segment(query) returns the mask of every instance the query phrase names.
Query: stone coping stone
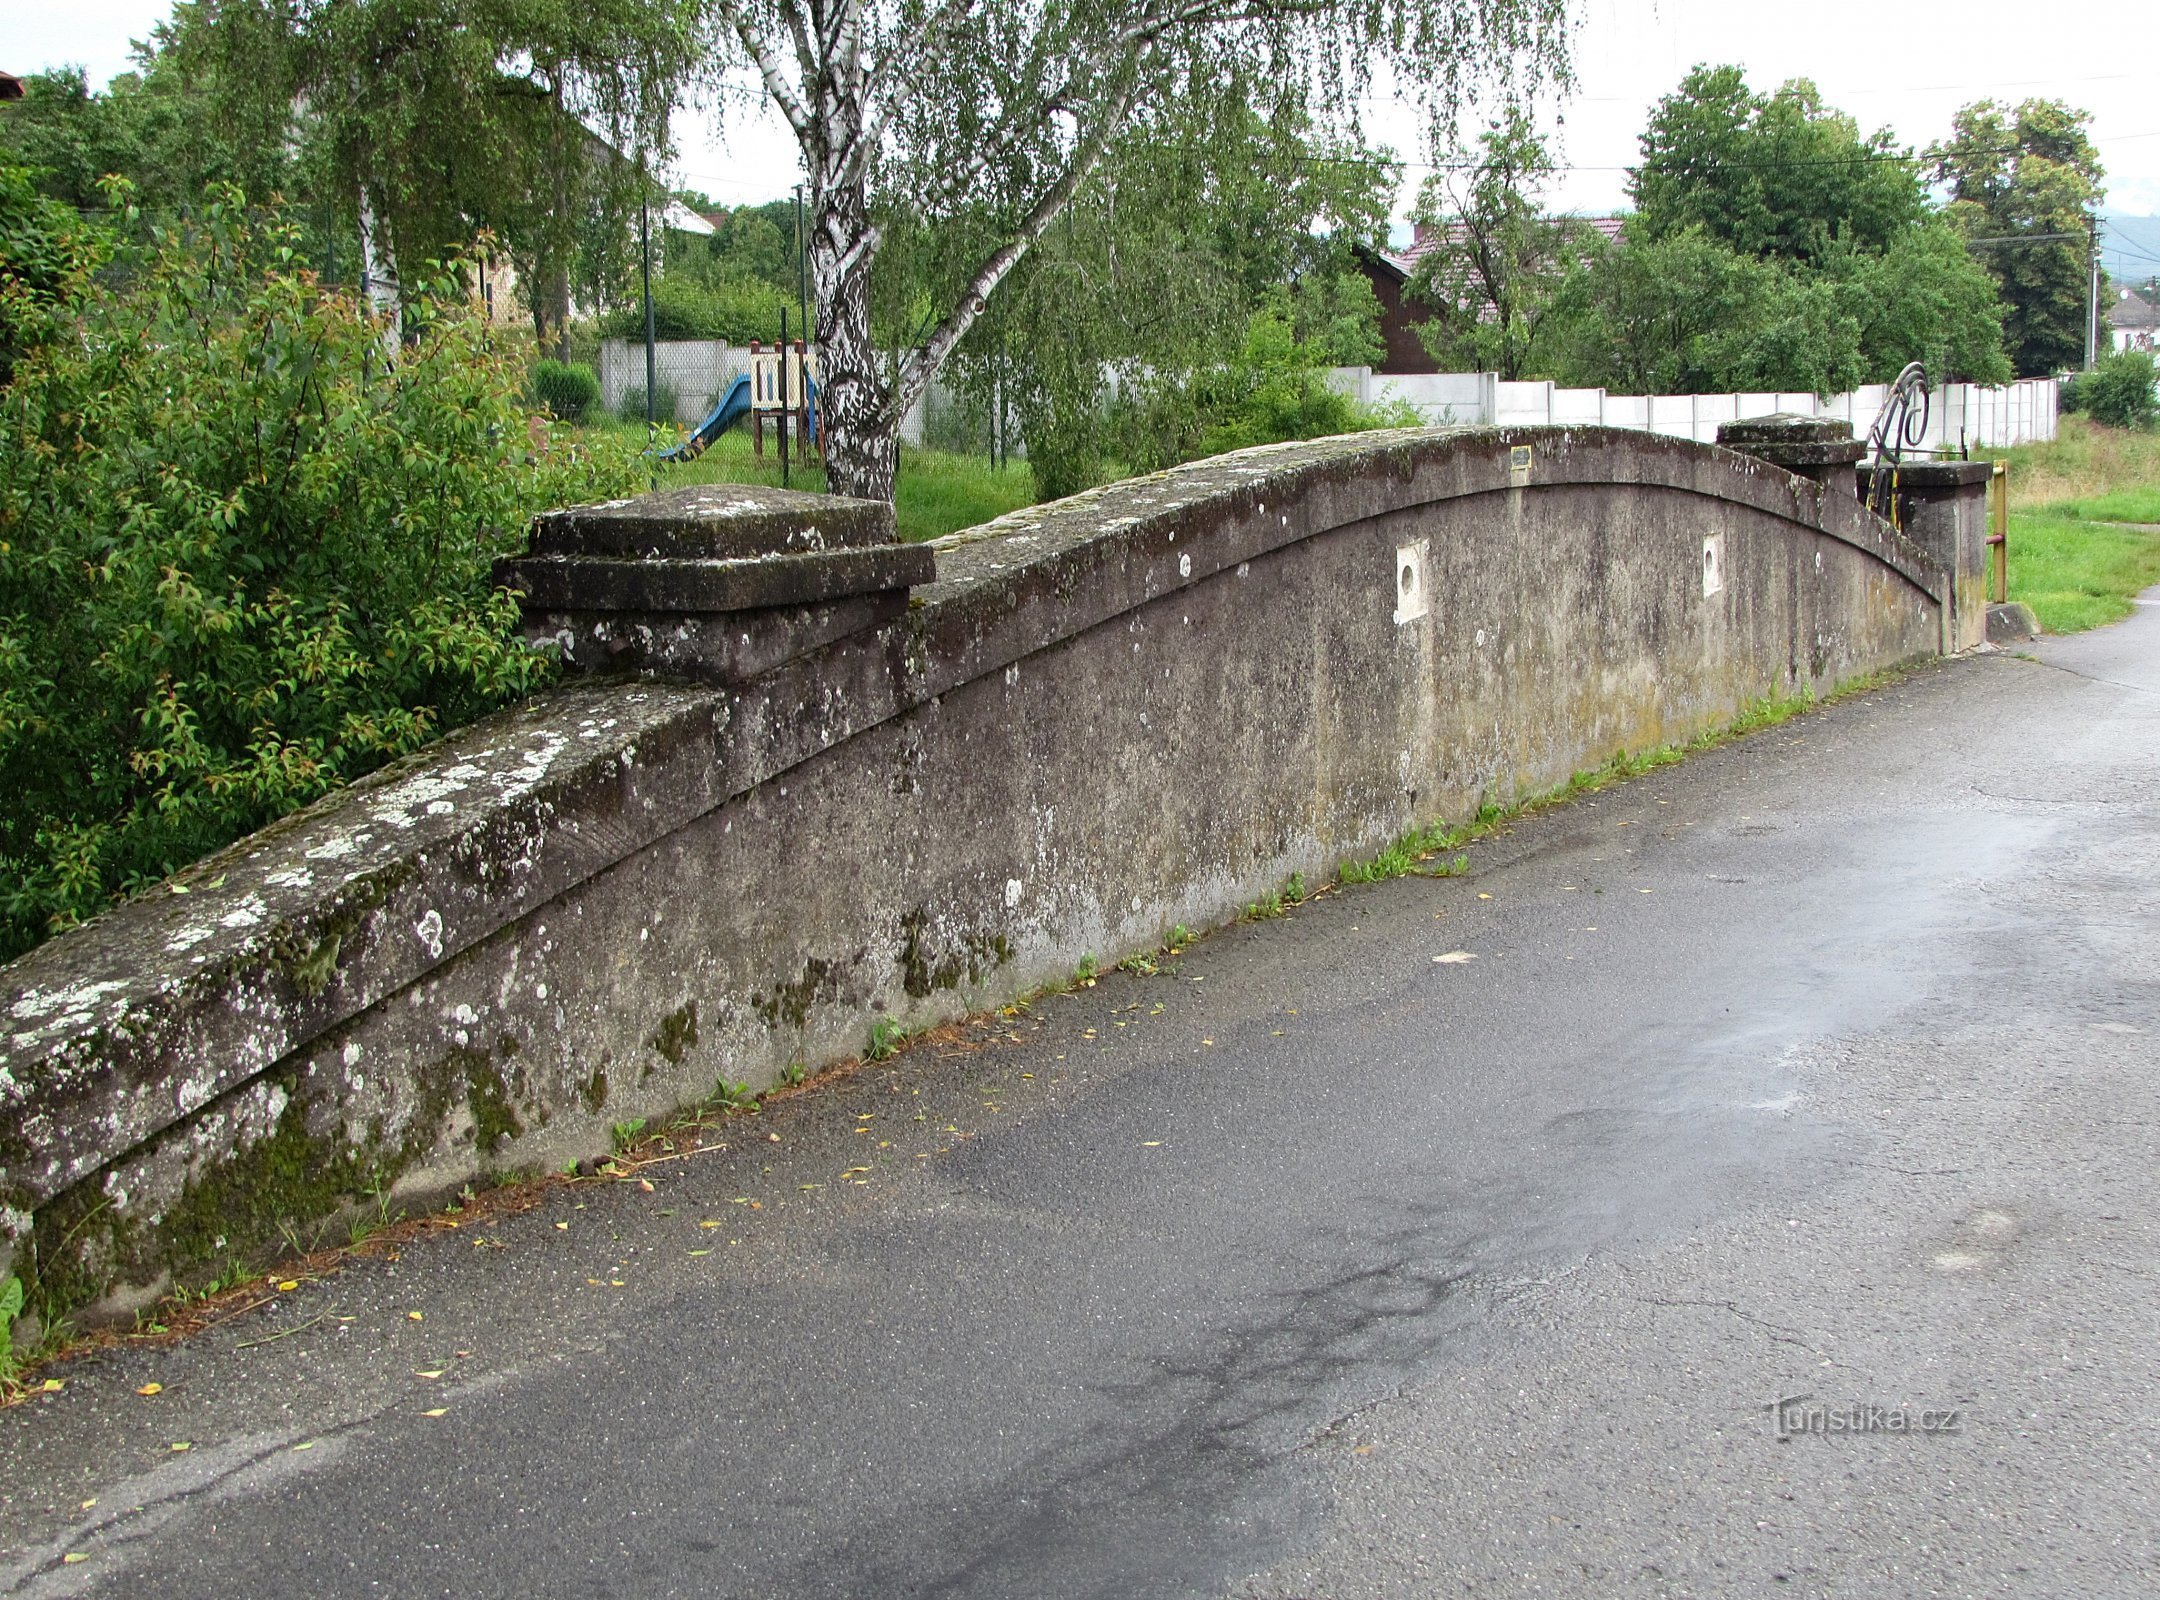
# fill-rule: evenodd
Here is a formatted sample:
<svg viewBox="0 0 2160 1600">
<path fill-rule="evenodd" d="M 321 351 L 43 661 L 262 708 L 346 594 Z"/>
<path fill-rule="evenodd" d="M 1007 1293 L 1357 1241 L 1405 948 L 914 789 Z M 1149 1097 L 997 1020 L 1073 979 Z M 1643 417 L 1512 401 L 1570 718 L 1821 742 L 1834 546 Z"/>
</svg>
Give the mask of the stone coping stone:
<svg viewBox="0 0 2160 1600">
<path fill-rule="evenodd" d="M 1723 424 L 1717 431 L 1717 444 L 1792 469 L 1855 464 L 1866 454 L 1866 445 L 1852 436 L 1850 426 L 1842 420 L 1795 413 L 1775 413 Z"/>
<path fill-rule="evenodd" d="M 1947 461 L 1921 460 L 1896 464 L 1893 468 L 1900 491 L 1952 489 L 1986 483 L 1993 476 L 1993 463 L 1986 461 Z M 1858 469 L 1866 479 L 1886 468 L 1870 461 Z"/>
<path fill-rule="evenodd" d="M 1804 525 L 1871 555 L 1938 604 L 1947 604 L 1948 572 L 1859 502 L 1743 454 L 1616 427 L 1463 427 L 1392 429 L 1250 449 L 1107 486 L 893 554 L 935 560 L 936 576 L 903 614 L 729 689 L 619 680 L 577 686 L 475 723 L 267 828 L 0 968 L 0 1260 L 32 1210 L 510 922 L 730 799 L 865 730 L 1154 599 L 1322 532 L 1463 496 L 1507 496 L 1537 487 L 1656 486 L 1754 508 Z"/>
<path fill-rule="evenodd" d="M 1746 449 L 1753 444 L 1778 444 L 1824 442 L 1854 442 L 1850 425 L 1845 420 L 1794 412 L 1777 412 L 1724 423 L 1717 429 L 1717 442 L 1729 448 Z"/>
<path fill-rule="evenodd" d="M 739 558 L 889 544 L 897 540 L 894 507 L 882 502 L 749 485 L 713 484 L 690 486 L 545 513 L 534 520 L 531 549 L 533 555 L 585 555 L 636 558 Z"/>
<path fill-rule="evenodd" d="M 887 544 L 731 559 L 631 558 L 549 555 L 507 559 L 496 565 L 496 581 L 521 593 L 528 609 L 661 613 L 735 612 L 831 601 L 855 595 L 907 588 L 932 581 L 936 574 L 936 553 L 927 545 Z"/>
<path fill-rule="evenodd" d="M 835 601 L 739 612 L 661 613 L 606 611 L 528 611 L 523 622 L 528 639 L 554 646 L 566 667 L 577 672 L 639 673 L 740 685 L 788 661 L 905 614 L 908 606 L 908 591 L 895 589 Z"/>
</svg>

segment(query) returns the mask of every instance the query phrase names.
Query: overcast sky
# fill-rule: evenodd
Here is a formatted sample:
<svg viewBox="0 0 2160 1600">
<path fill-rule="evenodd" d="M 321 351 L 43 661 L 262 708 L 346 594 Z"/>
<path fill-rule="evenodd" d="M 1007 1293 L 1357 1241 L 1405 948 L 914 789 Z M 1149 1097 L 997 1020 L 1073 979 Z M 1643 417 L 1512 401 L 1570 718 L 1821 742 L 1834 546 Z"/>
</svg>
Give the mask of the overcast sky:
<svg viewBox="0 0 2160 1600">
<path fill-rule="evenodd" d="M 2108 173 L 2107 209 L 2146 217 L 2160 212 L 2160 105 L 2152 59 L 2160 34 L 2153 0 L 2062 0 L 2036 8 L 2029 0 L 1964 0 L 1956 7 L 1899 0 L 1806 0 L 1800 5 L 1761 5 L 1742 0 L 1583 0 L 1576 50 L 1578 85 L 1569 101 L 1546 108 L 1561 119 L 1563 158 L 1571 167 L 1552 199 L 1556 208 L 1588 213 L 1610 211 L 1624 201 L 1624 174 L 1650 106 L 1696 62 L 1737 62 L 1758 89 L 1805 75 L 1868 130 L 1887 125 L 1903 143 L 1920 145 L 1945 134 L 1956 106 L 1977 98 L 2059 98 L 2093 113 L 2093 132 Z M 170 12 L 169 0 L 0 0 L 0 68 L 20 74 L 68 63 L 84 65 L 99 84 L 129 64 L 129 44 Z M 798 177 L 792 141 L 774 120 L 734 117 L 723 131 L 708 114 L 680 118 L 676 181 L 731 204 L 779 197 Z M 1389 103 L 1372 109 L 1373 134 L 1405 155 L 1422 154 L 1421 129 L 1407 113 Z M 1422 173 L 1413 167 L 1397 208 L 1405 208 Z"/>
</svg>

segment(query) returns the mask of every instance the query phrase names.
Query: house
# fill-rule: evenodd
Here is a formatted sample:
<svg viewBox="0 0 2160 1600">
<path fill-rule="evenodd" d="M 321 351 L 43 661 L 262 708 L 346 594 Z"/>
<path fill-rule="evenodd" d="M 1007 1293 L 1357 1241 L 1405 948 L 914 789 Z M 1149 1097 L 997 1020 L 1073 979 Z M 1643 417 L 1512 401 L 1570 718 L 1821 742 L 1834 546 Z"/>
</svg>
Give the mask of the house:
<svg viewBox="0 0 2160 1600">
<path fill-rule="evenodd" d="M 2106 319 L 2112 334 L 2112 348 L 2116 351 L 2134 350 L 2152 352 L 2160 349 L 2160 295 L 2154 294 L 2155 284 L 2149 282 L 2144 293 L 2126 288 L 2119 291 L 2116 302 L 2107 308 Z"/>
<path fill-rule="evenodd" d="M 25 94 L 24 81 L 18 76 L 0 71 L 0 102 L 22 100 Z"/>
<path fill-rule="evenodd" d="M 1406 299 L 1406 286 L 1422 259 L 1436 247 L 1461 235 L 1462 223 L 1439 225 L 1416 223 L 1411 242 L 1400 251 L 1378 251 L 1362 245 L 1355 247 L 1356 260 L 1371 284 L 1381 308 L 1381 331 L 1386 354 L 1377 372 L 1389 374 L 1436 373 L 1441 368 L 1419 338 L 1415 326 L 1431 317 L 1431 310 Z M 1619 216 L 1581 219 L 1609 242 L 1617 242 L 1627 220 Z"/>
</svg>

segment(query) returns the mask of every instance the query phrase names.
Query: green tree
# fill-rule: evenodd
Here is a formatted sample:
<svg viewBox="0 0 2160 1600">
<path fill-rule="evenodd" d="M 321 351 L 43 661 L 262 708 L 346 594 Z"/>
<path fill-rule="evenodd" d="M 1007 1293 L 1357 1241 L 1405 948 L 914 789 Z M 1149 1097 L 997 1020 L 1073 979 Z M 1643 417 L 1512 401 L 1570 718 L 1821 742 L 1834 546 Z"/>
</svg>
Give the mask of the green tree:
<svg viewBox="0 0 2160 1600">
<path fill-rule="evenodd" d="M 1590 251 L 1598 235 L 1580 220 L 1546 215 L 1541 197 L 1555 169 L 1527 108 L 1515 103 L 1481 132 L 1474 149 L 1455 144 L 1424 184 L 1412 217 L 1433 238 L 1406 288 L 1410 297 L 1438 312 L 1417 330 L 1429 351 L 1444 364 L 1492 371 L 1511 381 L 1531 370 L 1540 331 L 1568 269 Z"/>
<path fill-rule="evenodd" d="M 2014 109 L 1991 99 L 1965 105 L 1954 117 L 1951 137 L 1928 150 L 1937 179 L 1950 188 L 1950 221 L 1970 240 L 1994 277 L 2005 309 L 2005 337 L 2011 360 L 2020 374 L 2044 374 L 2081 364 L 2086 350 L 2091 236 L 2105 172 L 2088 134 L 2090 115 L 2055 100 L 2027 100 Z"/>
<path fill-rule="evenodd" d="M 1923 360 L 1934 379 L 1993 384 L 2008 382 L 2015 374 L 2004 348 L 2003 311 L 1993 279 L 1946 219 L 1939 217 L 1905 230 L 1880 254 L 1847 248 L 1831 255 L 1822 270 L 1839 285 L 1840 302 L 1857 322 L 1863 382 L 1887 382 L 1911 359 Z"/>
<path fill-rule="evenodd" d="M 1657 106 L 1640 141 L 1642 157 L 1629 182 L 1637 213 L 1631 227 L 1658 238 L 1696 227 L 1746 256 L 1819 263 L 1841 247 L 1879 253 L 1926 215 L 1927 201 L 1918 161 L 1885 129 L 1864 137 L 1852 118 L 1825 105 L 1817 88 L 1806 80 L 1792 80 L 1768 96 L 1749 90 L 1741 67 L 1697 65 Z"/>
<path fill-rule="evenodd" d="M 528 287 L 542 338 L 562 329 L 581 257 L 598 281 L 621 276 L 640 203 L 653 196 L 649 168 L 668 148 L 668 116 L 690 73 L 693 0 L 195 0 L 177 13 L 172 52 L 182 66 L 208 74 L 245 150 L 300 146 L 318 151 L 325 183 L 357 227 L 363 265 L 379 310 L 396 319 L 399 280 L 491 233 L 506 243 Z"/>
<path fill-rule="evenodd" d="M 1194 70 L 1176 95 L 1140 113 L 1054 228 L 997 292 L 998 308 L 955 355 L 961 385 L 987 401 L 992 383 L 1019 425 L 1041 497 L 1068 493 L 1099 479 L 1106 451 L 1139 471 L 1191 458 L 1245 397 L 1261 345 L 1272 367 L 1295 359 L 1315 373 L 1343 359 L 1368 359 L 1377 342 L 1378 301 L 1347 261 L 1347 239 L 1374 236 L 1382 226 L 1393 167 L 1373 153 L 1320 140 L 1299 106 L 1281 105 L 1263 117 L 1238 72 Z M 970 251 L 947 245 L 944 287 L 971 267 Z M 1256 321 L 1279 320 L 1285 347 L 1255 338 Z M 938 303 L 935 283 L 916 303 Z"/>
<path fill-rule="evenodd" d="M 1178 98 L 1191 71 L 1236 69 L 1262 115 L 1286 100 L 1316 110 L 1354 107 L 1376 71 L 1386 69 L 1430 104 L 1452 108 L 1467 85 L 1482 78 L 1564 72 L 1569 10 L 1564 0 L 1018 0 L 714 0 L 724 47 L 718 66 L 746 63 L 798 140 L 807 174 L 810 266 L 823 371 L 829 481 L 844 492 L 891 498 L 899 422 L 986 312 L 993 292 L 1050 232 L 1123 133 L 1150 107 Z M 894 304 L 875 287 L 882 254 L 902 231 L 907 252 L 950 263 L 962 238 L 974 246 L 967 264 L 949 274 L 908 276 L 907 325 L 918 329 L 889 369 L 873 335 L 874 307 Z M 946 236 L 924 249 L 923 234 Z"/>
<path fill-rule="evenodd" d="M 1859 324 L 1842 302 L 1835 280 L 1782 262 L 1743 255 L 1698 227 L 1652 239 L 1630 233 L 1619 243 L 1595 252 L 1572 272 L 1556 298 L 1551 345 L 1554 375 L 1566 382 L 1632 393 L 1660 394 L 1741 390 L 1835 393 L 1863 380 Z"/>
<path fill-rule="evenodd" d="M 187 73 L 161 52 L 171 35 L 170 25 L 160 25 L 148 46 L 137 51 L 137 70 L 116 75 L 102 92 L 93 90 L 82 68 L 66 67 L 24 78 L 24 98 L 0 112 L 0 156 L 32 170 L 42 191 L 86 212 L 103 208 L 100 180 L 113 174 L 130 180 L 138 205 L 152 215 L 168 215 L 197 201 L 211 183 L 236 182 L 263 194 L 290 185 L 295 173 L 291 152 L 280 146 L 241 150 L 221 123 L 208 85 Z"/>
<path fill-rule="evenodd" d="M 549 506 L 630 491 L 643 477 L 631 451 L 596 456 L 530 424 L 523 392 L 529 348 L 491 332 L 451 278 L 414 275 L 406 308 L 413 339 L 394 369 L 379 360 L 381 324 L 292 265 L 297 238 L 287 226 L 251 223 L 236 191 L 214 193 L 185 228 L 112 229 L 43 249 L 59 265 L 40 288 L 0 271 L 0 306 L 12 320 L 26 299 L 54 306 L 0 390 L 0 769 L 0 959 L 535 685 L 547 667 L 515 638 L 516 604 L 489 580 L 490 560 L 520 544 L 529 516 Z M 0 168 L 0 247 L 13 262 L 25 180 Z"/>
</svg>

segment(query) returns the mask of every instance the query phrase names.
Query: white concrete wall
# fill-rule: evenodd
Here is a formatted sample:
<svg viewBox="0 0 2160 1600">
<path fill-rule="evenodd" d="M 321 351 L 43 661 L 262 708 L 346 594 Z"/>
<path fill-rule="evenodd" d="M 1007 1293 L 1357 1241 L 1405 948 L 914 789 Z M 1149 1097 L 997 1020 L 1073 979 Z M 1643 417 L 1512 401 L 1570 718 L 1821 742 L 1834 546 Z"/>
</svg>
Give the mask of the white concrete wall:
<svg viewBox="0 0 2160 1600">
<path fill-rule="evenodd" d="M 1592 424 L 1638 429 L 1714 444 L 1719 424 L 1778 411 L 1835 418 L 1848 424 L 1855 438 L 1865 439 L 1889 392 L 1881 383 L 1836 396 L 1764 392 L 1644 397 L 1611 394 L 1602 389 L 1568 389 L 1544 380 L 1508 382 L 1486 374 L 1376 374 L 1364 367 L 1332 368 L 1328 381 L 1341 391 L 1366 404 L 1409 403 L 1429 423 L 1545 425 Z M 2048 378 L 2023 380 L 1997 389 L 1951 383 L 1932 390 L 1924 445 L 1947 453 L 2049 440 L 2056 436 L 2060 382 Z"/>
</svg>

